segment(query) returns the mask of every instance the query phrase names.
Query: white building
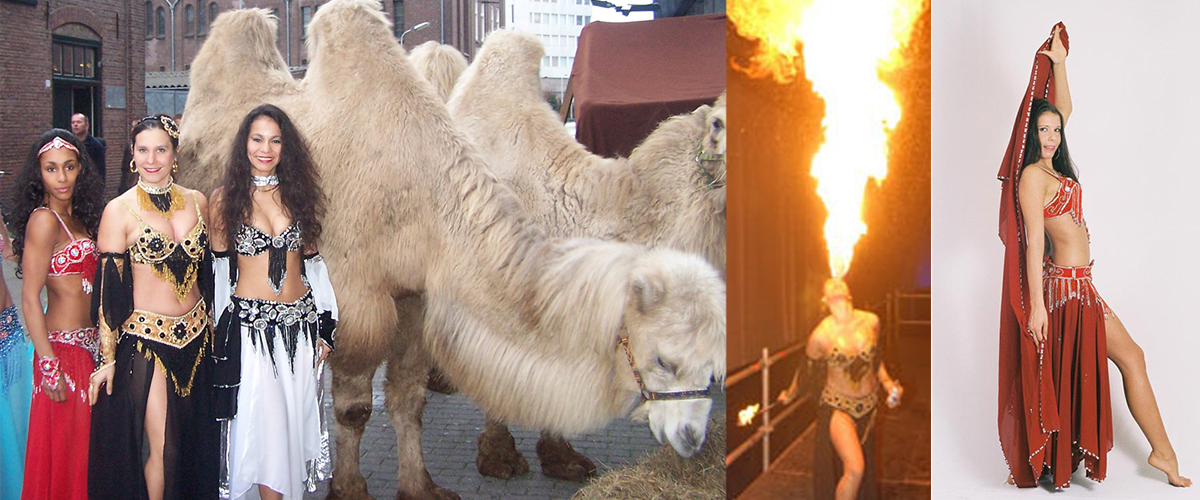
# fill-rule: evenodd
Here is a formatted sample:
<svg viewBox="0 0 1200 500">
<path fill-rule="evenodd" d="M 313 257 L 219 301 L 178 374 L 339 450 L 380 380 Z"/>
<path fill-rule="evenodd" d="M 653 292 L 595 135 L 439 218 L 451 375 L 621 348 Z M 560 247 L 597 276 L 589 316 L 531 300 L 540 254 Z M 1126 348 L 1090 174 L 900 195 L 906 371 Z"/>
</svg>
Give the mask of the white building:
<svg viewBox="0 0 1200 500">
<path fill-rule="evenodd" d="M 589 0 L 509 0 L 509 28 L 534 34 L 540 38 L 546 51 L 541 66 L 542 88 L 544 92 L 561 95 L 565 90 L 574 60 L 580 31 L 592 18 L 592 7 Z"/>
</svg>

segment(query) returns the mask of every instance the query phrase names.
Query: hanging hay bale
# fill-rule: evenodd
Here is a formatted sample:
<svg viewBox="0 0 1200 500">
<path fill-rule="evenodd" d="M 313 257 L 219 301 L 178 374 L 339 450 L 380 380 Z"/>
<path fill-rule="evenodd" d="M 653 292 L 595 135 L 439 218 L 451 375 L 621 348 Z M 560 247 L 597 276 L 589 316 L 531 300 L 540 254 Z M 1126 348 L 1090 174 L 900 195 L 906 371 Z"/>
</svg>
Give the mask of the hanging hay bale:
<svg viewBox="0 0 1200 500">
<path fill-rule="evenodd" d="M 690 459 L 683 459 L 668 446 L 664 446 L 653 452 L 634 465 L 605 473 L 577 492 L 573 500 L 625 499 L 652 500 L 681 500 L 724 499 L 726 495 L 725 464 L 726 442 L 726 424 L 724 412 L 718 412 L 708 423 L 708 438 L 699 451 Z"/>
</svg>

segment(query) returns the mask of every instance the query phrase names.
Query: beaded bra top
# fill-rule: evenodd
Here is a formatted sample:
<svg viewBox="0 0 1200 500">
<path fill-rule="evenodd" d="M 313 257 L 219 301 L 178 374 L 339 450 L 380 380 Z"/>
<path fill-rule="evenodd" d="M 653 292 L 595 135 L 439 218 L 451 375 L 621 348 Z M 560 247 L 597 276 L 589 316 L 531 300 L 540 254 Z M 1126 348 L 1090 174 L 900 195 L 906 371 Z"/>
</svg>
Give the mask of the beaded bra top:
<svg viewBox="0 0 1200 500">
<path fill-rule="evenodd" d="M 171 285 L 175 292 L 179 301 L 183 302 L 195 283 L 202 258 L 208 245 L 208 237 L 204 220 L 194 199 L 198 220 L 189 232 L 178 242 L 152 227 L 122 200 L 121 202 L 141 224 L 140 233 L 136 241 L 128 248 L 133 263 L 150 265 L 155 276 Z"/>
<path fill-rule="evenodd" d="M 1055 196 L 1043 209 L 1043 217 L 1049 219 L 1069 214 L 1074 222 L 1078 225 L 1086 227 L 1082 210 L 1082 189 L 1079 183 L 1068 177 L 1053 174 L 1047 171 L 1059 181 L 1059 188 Z"/>
<path fill-rule="evenodd" d="M 872 342 L 867 346 L 860 348 L 857 352 L 849 353 L 837 346 L 833 346 L 827 361 L 828 366 L 843 369 L 855 382 L 859 381 L 874 364 L 877 348 L 877 342 Z"/>
<path fill-rule="evenodd" d="M 293 221 L 280 235 L 273 237 L 255 226 L 243 223 L 235 234 L 234 246 L 237 254 L 247 256 L 256 256 L 268 251 L 268 281 L 277 296 L 282 292 L 282 284 L 286 278 L 286 254 L 290 251 L 300 251 L 302 247 L 301 232 L 300 227 L 297 221 Z"/>
<path fill-rule="evenodd" d="M 98 259 L 98 248 L 91 239 L 85 238 L 76 239 L 57 212 L 45 207 L 40 207 L 34 210 L 50 210 L 58 220 L 60 224 L 71 240 L 65 247 L 52 255 L 50 265 L 50 269 L 47 275 L 52 277 L 72 275 L 83 275 L 82 285 L 84 292 L 90 294 L 92 290 L 91 278 L 95 275 Z"/>
</svg>

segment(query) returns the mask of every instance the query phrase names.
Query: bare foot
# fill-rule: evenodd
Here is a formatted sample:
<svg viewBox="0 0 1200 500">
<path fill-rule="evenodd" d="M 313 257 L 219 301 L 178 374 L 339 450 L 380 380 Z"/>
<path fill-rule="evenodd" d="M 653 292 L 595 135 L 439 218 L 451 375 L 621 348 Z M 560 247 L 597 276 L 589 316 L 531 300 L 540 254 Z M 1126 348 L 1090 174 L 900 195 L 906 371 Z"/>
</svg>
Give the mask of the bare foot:
<svg viewBox="0 0 1200 500">
<path fill-rule="evenodd" d="M 1152 466 L 1166 473 L 1169 483 L 1174 486 L 1181 487 L 1190 487 L 1192 483 L 1190 479 L 1179 475 L 1177 460 L 1173 453 L 1169 455 L 1165 453 L 1160 453 L 1154 450 L 1148 458 L 1148 463 Z"/>
</svg>

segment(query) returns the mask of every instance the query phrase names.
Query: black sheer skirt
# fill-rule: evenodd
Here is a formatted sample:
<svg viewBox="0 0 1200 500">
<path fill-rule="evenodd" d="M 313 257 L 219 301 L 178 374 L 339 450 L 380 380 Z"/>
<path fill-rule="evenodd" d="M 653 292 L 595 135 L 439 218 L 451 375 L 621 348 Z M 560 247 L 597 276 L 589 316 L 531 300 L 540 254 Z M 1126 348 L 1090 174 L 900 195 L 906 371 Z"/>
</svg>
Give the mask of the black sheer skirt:
<svg viewBox="0 0 1200 500">
<path fill-rule="evenodd" d="M 88 491 L 90 499 L 146 499 L 148 495 L 144 472 L 144 450 L 149 444 L 143 430 L 148 397 L 156 365 L 162 364 L 166 369 L 166 386 L 167 408 L 163 457 L 164 499 L 217 499 L 218 495 L 220 436 L 219 425 L 213 414 L 213 395 L 210 377 L 209 334 L 202 334 L 181 348 L 140 338 L 125 331 L 117 345 L 113 395 L 107 396 L 103 388 L 92 412 Z"/>
<path fill-rule="evenodd" d="M 814 441 L 813 474 L 813 499 L 835 499 L 836 487 L 843 474 L 841 460 L 830 439 L 830 423 L 835 409 L 827 405 L 818 403 Z M 854 421 L 864 459 L 864 473 L 856 500 L 873 500 L 879 498 L 878 481 L 875 468 L 875 432 L 872 423 L 877 410 L 873 410 Z"/>
</svg>

